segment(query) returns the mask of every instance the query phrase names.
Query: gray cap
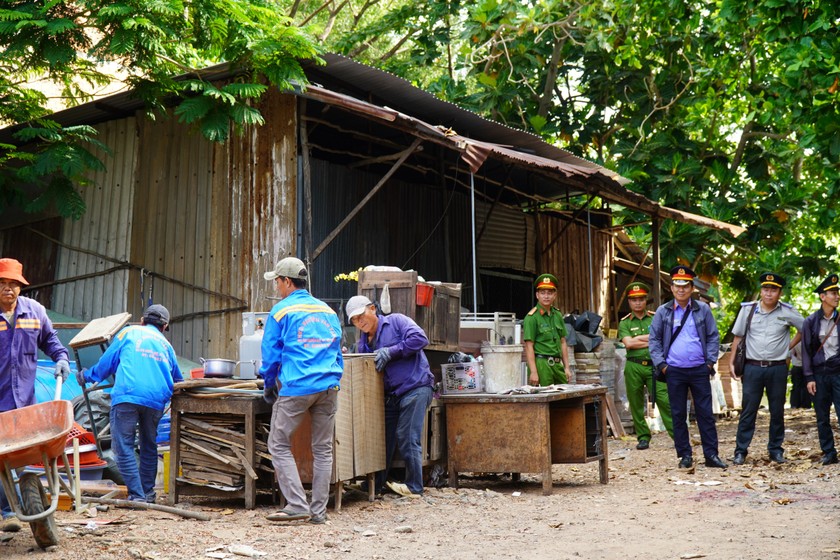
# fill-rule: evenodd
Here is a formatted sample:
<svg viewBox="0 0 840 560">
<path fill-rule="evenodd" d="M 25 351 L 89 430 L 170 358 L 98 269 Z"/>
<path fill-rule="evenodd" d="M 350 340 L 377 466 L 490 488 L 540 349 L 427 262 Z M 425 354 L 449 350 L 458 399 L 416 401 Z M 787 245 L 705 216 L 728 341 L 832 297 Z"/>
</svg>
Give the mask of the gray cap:
<svg viewBox="0 0 840 560">
<path fill-rule="evenodd" d="M 153 304 L 144 311 L 143 316 L 146 324 L 153 324 L 163 328 L 166 324 L 166 330 L 169 330 L 168 325 L 170 321 L 170 313 L 163 305 L 157 304 Z"/>
<path fill-rule="evenodd" d="M 273 270 L 264 273 L 265 280 L 274 280 L 279 277 L 283 277 L 295 279 L 306 279 L 308 275 L 305 264 L 301 260 L 294 257 L 286 257 L 277 263 Z"/>
<path fill-rule="evenodd" d="M 345 306 L 347 318 L 349 320 L 358 315 L 362 314 L 368 306 L 372 305 L 370 299 L 362 295 L 358 295 L 350 298 Z"/>
</svg>

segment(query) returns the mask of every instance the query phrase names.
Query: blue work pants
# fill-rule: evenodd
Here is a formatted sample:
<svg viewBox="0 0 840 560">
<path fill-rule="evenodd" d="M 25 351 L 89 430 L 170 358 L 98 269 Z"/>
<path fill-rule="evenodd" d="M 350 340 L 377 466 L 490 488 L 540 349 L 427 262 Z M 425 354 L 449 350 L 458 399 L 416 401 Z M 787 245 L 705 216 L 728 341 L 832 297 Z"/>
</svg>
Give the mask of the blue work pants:
<svg viewBox="0 0 840 560">
<path fill-rule="evenodd" d="M 377 475 L 377 488 L 381 489 L 389 473 L 395 450 L 398 449 L 405 464 L 405 484 L 413 494 L 423 494 L 422 453 L 422 434 L 427 411 L 432 401 L 433 392 L 430 386 L 414 388 L 401 396 L 386 396 L 385 409 L 386 449 L 386 471 Z"/>
<path fill-rule="evenodd" d="M 154 488 L 156 479 L 158 463 L 157 446 L 156 442 L 158 425 L 163 414 L 161 410 L 131 403 L 120 403 L 111 407 L 110 414 L 112 446 L 118 468 L 127 488 L 129 500 L 154 502 L 155 496 Z M 135 439 L 139 445 L 139 465 L 135 455 Z"/>
</svg>

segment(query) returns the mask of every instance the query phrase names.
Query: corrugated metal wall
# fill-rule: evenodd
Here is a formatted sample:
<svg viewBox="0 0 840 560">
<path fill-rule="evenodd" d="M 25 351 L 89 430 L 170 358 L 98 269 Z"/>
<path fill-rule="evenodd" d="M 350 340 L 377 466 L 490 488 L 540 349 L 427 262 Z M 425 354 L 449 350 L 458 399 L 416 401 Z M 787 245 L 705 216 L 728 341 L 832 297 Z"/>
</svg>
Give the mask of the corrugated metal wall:
<svg viewBox="0 0 840 560">
<path fill-rule="evenodd" d="M 108 274 L 101 274 L 106 270 L 115 267 L 118 263 L 66 247 L 79 248 L 109 257 L 115 261 L 126 262 L 130 261 L 130 235 L 136 182 L 135 177 L 137 166 L 137 123 L 135 118 L 127 118 L 97 125 L 98 139 L 110 148 L 111 154 L 100 152 L 95 153 L 105 164 L 106 170 L 92 175 L 93 185 L 80 191 L 88 209 L 80 220 L 63 219 L 61 240 L 65 246 L 59 249 L 56 279 L 64 279 L 91 274 L 100 274 L 94 277 L 56 286 L 52 306 L 56 311 L 86 321 L 128 310 L 127 290 L 130 271 L 126 269 L 117 270 Z"/>
<path fill-rule="evenodd" d="M 145 119 L 138 119 L 137 177 L 136 192 L 131 219 L 131 262 L 153 274 L 143 277 L 137 272 L 130 274 L 128 286 L 128 309 L 138 320 L 145 306 L 151 302 L 166 305 L 174 319 L 169 336 L 178 354 L 193 359 L 209 338 L 204 317 L 182 320 L 177 317 L 209 309 L 209 298 L 199 289 L 208 286 L 213 263 L 209 250 L 212 217 L 210 190 L 212 178 L 212 145 L 171 117 L 153 122 Z"/>
<path fill-rule="evenodd" d="M 588 234 L 586 225 L 573 223 L 553 245 L 539 255 L 540 273 L 547 272 L 557 275 L 560 284 L 556 306 L 565 313 L 590 310 L 590 291 L 594 302 L 594 311 L 603 317 L 602 327 L 606 329 L 611 327 L 607 311 L 609 298 L 612 291 L 611 266 L 614 249 L 612 236 L 593 227 L 591 231 L 592 249 L 592 291 L 590 288 Z M 550 215 L 539 214 L 537 222 L 541 238 L 541 248 L 547 247 L 567 225 L 567 221 Z"/>
<path fill-rule="evenodd" d="M 413 268 L 427 279 L 463 283 L 462 303 L 471 308 L 472 297 L 470 200 L 464 192 L 457 192 L 450 202 L 450 193 L 431 185 L 414 185 L 391 181 L 366 206 L 319 257 L 313 265 L 313 293 L 320 298 L 339 301 L 355 295 L 357 287 L 354 282 L 333 282 L 333 276 L 370 264 L 398 266 L 405 269 Z M 561 239 L 550 247 L 547 254 L 537 257 L 537 245 L 547 246 L 566 226 L 567 220 L 545 215 L 539 217 L 498 205 L 490 215 L 490 222 L 479 243 L 479 268 L 512 269 L 535 275 L 543 270 L 555 273 L 561 281 L 557 305 L 564 312 L 589 309 L 590 278 L 588 272 L 587 228 L 575 223 L 564 231 Z M 379 179 L 375 175 L 320 160 L 312 160 L 313 194 L 314 246 L 321 242 Z M 610 267 L 612 252 L 612 238 L 592 228 L 595 311 L 604 316 L 610 288 Z M 480 229 L 491 203 L 481 200 L 476 202 L 477 229 Z M 491 310 L 480 300 L 480 308 L 485 311 Z M 445 208 L 447 218 L 438 222 Z M 538 244 L 537 230 L 542 237 Z"/>
<path fill-rule="evenodd" d="M 532 272 L 536 274 L 536 264 L 535 253 L 536 241 L 535 220 L 533 216 L 520 210 L 498 205 L 494 206 L 490 203 L 483 201 L 476 201 L 476 235 L 484 229 L 478 242 L 478 267 L 501 268 Z M 489 211 L 489 220 L 486 228 L 483 226 Z"/>
<path fill-rule="evenodd" d="M 297 208 L 297 97 L 273 90 L 264 96 L 259 107 L 265 119 L 263 127 L 248 129 L 244 136 L 235 138 L 224 145 L 216 145 L 213 167 L 212 211 L 208 228 L 210 238 L 207 268 L 210 272 L 209 287 L 215 291 L 236 296 L 246 301 L 250 311 L 268 311 L 275 302 L 276 295 L 274 283 L 265 280 L 262 275 L 283 257 L 296 254 Z M 242 332 L 241 311 L 209 316 L 208 357 L 238 358 L 238 342 Z M 231 308 L 235 302 L 212 296 L 208 309 Z"/>
<path fill-rule="evenodd" d="M 333 282 L 334 275 L 349 272 L 368 265 L 387 265 L 416 270 L 424 279 L 459 283 L 470 263 L 448 253 L 451 247 L 460 246 L 469 231 L 468 215 L 463 215 L 462 195 L 457 194 L 445 215 L 451 192 L 436 185 L 409 184 L 392 179 L 364 207 L 315 261 L 312 267 L 313 294 L 323 299 L 346 299 L 356 294 L 356 282 Z M 313 200 L 313 246 L 317 246 L 357 204 L 381 177 L 367 172 L 314 159 L 311 163 Z"/>
</svg>

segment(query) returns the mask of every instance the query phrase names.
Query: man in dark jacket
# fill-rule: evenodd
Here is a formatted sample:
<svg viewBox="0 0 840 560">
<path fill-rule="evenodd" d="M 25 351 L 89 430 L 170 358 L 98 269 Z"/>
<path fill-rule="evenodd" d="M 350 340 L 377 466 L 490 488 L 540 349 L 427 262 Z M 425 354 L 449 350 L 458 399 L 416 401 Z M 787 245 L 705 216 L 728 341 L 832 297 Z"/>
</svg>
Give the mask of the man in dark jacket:
<svg viewBox="0 0 840 560">
<path fill-rule="evenodd" d="M 820 445 L 823 455 L 821 462 L 825 465 L 838 463 L 838 456 L 835 446 L 833 432 L 830 421 L 831 405 L 834 404 L 836 415 L 840 409 L 840 333 L 837 327 L 838 317 L 837 307 L 840 302 L 840 287 L 837 274 L 830 274 L 814 291 L 820 295 L 821 307 L 805 319 L 802 330 L 803 337 L 802 346 L 803 373 L 808 392 L 814 396 L 814 404 Z"/>
<path fill-rule="evenodd" d="M 650 329 L 649 346 L 651 357 L 657 372 L 666 379 L 672 412 L 674 445 L 680 459 L 679 468 L 689 468 L 693 466 L 693 454 L 687 426 L 687 412 L 685 404 L 690 389 L 693 400 L 705 458 L 705 465 L 709 467 L 726 468 L 718 453 L 718 439 L 712 407 L 710 377 L 714 377 L 719 348 L 719 335 L 714 318 L 708 305 L 691 298 L 695 274 L 689 267 L 677 266 L 671 270 L 673 301 L 664 304 L 657 309 Z"/>
</svg>

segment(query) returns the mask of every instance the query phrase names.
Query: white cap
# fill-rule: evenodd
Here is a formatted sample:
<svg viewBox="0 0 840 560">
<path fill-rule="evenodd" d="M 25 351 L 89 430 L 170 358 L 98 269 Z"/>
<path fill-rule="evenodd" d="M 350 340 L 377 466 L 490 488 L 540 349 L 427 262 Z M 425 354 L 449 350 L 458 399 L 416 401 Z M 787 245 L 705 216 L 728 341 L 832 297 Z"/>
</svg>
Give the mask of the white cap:
<svg viewBox="0 0 840 560">
<path fill-rule="evenodd" d="M 368 306 L 372 305 L 372 303 L 366 296 L 358 295 L 350 298 L 345 306 L 347 318 L 349 320 L 358 315 L 362 314 Z"/>
<path fill-rule="evenodd" d="M 286 257 L 278 262 L 273 270 L 263 274 L 266 280 L 273 280 L 279 277 L 283 277 L 295 279 L 307 279 L 307 272 L 305 264 L 301 260 L 294 257 Z"/>
</svg>

